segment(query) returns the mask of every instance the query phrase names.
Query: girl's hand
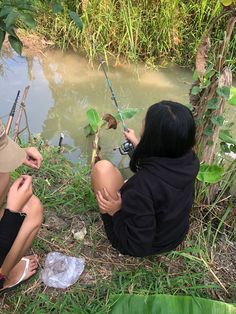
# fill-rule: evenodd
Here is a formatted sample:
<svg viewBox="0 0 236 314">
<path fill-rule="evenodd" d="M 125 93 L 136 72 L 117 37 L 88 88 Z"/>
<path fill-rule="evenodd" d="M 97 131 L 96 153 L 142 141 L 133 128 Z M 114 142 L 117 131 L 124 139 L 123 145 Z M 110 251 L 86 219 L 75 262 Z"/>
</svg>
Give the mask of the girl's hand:
<svg viewBox="0 0 236 314">
<path fill-rule="evenodd" d="M 139 141 L 137 138 L 133 129 L 128 129 L 128 132 L 126 132 L 124 131 L 125 138 L 129 140 L 134 146 L 134 147 L 138 145 Z"/>
<path fill-rule="evenodd" d="M 21 211 L 24 206 L 28 201 L 33 194 L 32 187 L 32 177 L 27 175 L 23 175 L 15 181 L 11 187 L 8 194 L 7 201 L 7 208 L 12 211 L 15 212 L 21 212 Z"/>
<path fill-rule="evenodd" d="M 120 210 L 121 205 L 122 201 L 120 193 L 117 192 L 117 198 L 115 199 L 111 196 L 105 188 L 103 189 L 104 195 L 99 191 L 97 192 L 96 196 L 99 207 L 100 208 L 102 213 L 106 213 L 112 216 L 118 211 Z"/>
<path fill-rule="evenodd" d="M 33 147 L 30 147 L 25 149 L 27 156 L 25 161 L 24 162 L 25 165 L 35 169 L 39 169 L 41 165 L 42 159 L 43 159 L 41 154 L 39 153 L 37 149 Z"/>
</svg>

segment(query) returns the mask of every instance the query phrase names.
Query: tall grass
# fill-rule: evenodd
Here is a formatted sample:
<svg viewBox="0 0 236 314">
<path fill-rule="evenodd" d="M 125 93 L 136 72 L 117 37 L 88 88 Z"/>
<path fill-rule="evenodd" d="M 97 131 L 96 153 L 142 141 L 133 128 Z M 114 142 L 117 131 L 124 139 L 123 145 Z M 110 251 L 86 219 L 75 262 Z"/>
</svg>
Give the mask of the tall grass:
<svg viewBox="0 0 236 314">
<path fill-rule="evenodd" d="M 112 56 L 116 58 L 117 62 L 122 59 L 133 61 L 144 61 L 148 64 L 155 64 L 167 61 L 173 61 L 182 65 L 192 65 L 195 57 L 197 47 L 202 36 L 206 30 L 210 22 L 221 10 L 221 5 L 219 0 L 161 0 L 157 1 L 149 0 L 95 0 L 78 2 L 64 1 L 64 13 L 54 15 L 48 12 L 48 7 L 39 0 L 38 11 L 38 32 L 54 42 L 59 47 L 63 49 L 71 48 L 82 51 L 92 60 L 98 51 L 107 57 Z M 81 15 L 84 26 L 82 33 L 78 30 L 73 22 L 69 19 L 68 12 L 70 9 L 75 10 Z M 213 41 L 223 38 L 224 34 L 222 22 L 215 26 L 213 37 Z M 232 42 L 229 57 L 230 64 L 236 64 L 233 56 L 235 52 L 235 46 Z"/>
</svg>

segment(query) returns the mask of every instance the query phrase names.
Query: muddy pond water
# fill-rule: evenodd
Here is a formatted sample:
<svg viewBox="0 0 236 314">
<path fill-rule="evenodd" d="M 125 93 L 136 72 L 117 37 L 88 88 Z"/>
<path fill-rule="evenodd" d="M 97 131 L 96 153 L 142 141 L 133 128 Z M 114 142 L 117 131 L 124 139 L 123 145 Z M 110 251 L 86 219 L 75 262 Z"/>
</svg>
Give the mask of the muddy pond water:
<svg viewBox="0 0 236 314">
<path fill-rule="evenodd" d="M 26 106 L 30 129 L 33 134 L 41 133 L 50 144 L 57 145 L 61 131 L 66 135 L 63 142 L 69 150 L 66 155 L 69 160 L 86 162 L 90 160 L 90 154 L 92 146 L 91 139 L 85 137 L 84 130 L 86 123 L 86 111 L 90 108 L 95 108 L 101 116 L 106 113 L 115 114 L 115 108 L 111 100 L 103 72 L 99 69 L 98 64 L 90 65 L 87 60 L 75 54 L 69 53 L 65 54 L 57 51 L 48 51 L 44 55 L 32 57 L 21 57 L 16 55 L 1 58 L 2 65 L 0 79 L 0 115 L 5 123 L 18 89 L 23 92 L 25 86 L 30 85 L 30 89 L 26 102 Z M 109 66 L 108 73 L 112 85 L 121 108 L 138 108 L 143 109 L 131 119 L 126 121 L 128 127 L 133 128 L 139 133 L 146 110 L 150 105 L 163 99 L 175 100 L 184 104 L 188 104 L 188 93 L 192 80 L 192 75 L 191 71 L 175 66 L 156 70 L 150 70 L 141 65 L 124 65 L 115 67 Z M 113 148 L 120 145 L 123 141 L 122 129 L 120 124 L 116 130 L 103 130 L 101 141 L 103 156 L 121 167 L 127 167 L 127 158 L 123 158 L 118 151 L 114 151 Z M 231 116 L 231 120 L 236 117 L 236 111 Z"/>
</svg>

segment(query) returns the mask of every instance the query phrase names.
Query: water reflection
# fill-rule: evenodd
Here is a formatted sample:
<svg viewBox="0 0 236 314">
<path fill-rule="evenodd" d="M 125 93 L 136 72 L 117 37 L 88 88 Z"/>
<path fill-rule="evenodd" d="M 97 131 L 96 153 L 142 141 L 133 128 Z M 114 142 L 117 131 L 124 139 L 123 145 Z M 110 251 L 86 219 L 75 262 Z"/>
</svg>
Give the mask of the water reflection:
<svg viewBox="0 0 236 314">
<path fill-rule="evenodd" d="M 52 138 L 60 130 L 64 130 L 73 140 L 73 145 L 83 148 L 85 144 L 83 133 L 83 128 L 86 123 L 85 112 L 89 107 L 95 107 L 101 115 L 107 112 L 115 113 L 102 71 L 98 71 L 97 66 L 93 70 L 85 60 L 73 55 L 64 55 L 60 53 L 48 55 L 47 59 L 42 59 L 41 64 L 44 75 L 48 82 L 54 102 L 43 125 L 43 135 L 47 138 Z M 184 81 L 190 77 L 190 74 L 173 68 L 169 71 L 146 71 L 143 67 L 135 68 L 131 66 L 116 68 L 110 68 L 109 75 L 111 81 L 119 102 L 122 107 L 134 107 L 145 108 L 155 102 L 164 98 L 175 99 L 186 102 L 185 97 L 189 86 Z M 121 139 L 121 129 L 119 132 L 115 131 L 104 132 L 103 140 L 103 144 L 105 151 L 111 150 L 112 147 L 118 145 Z M 144 113 L 135 117 L 135 120 L 127 122 L 129 126 L 138 129 L 138 125 L 143 117 Z M 180 86 L 186 92 L 179 93 Z M 175 83 L 178 82 L 178 87 Z"/>
<path fill-rule="evenodd" d="M 91 140 L 84 137 L 83 128 L 86 124 L 86 112 L 88 108 L 93 107 L 102 115 L 107 112 L 115 113 L 115 109 L 110 98 L 103 72 L 96 65 L 92 69 L 86 60 L 74 54 L 64 54 L 60 52 L 50 51 L 45 56 L 24 58 L 17 56 L 5 59 L 5 69 L 7 73 L 0 80 L 0 117 L 9 111 L 17 89 L 22 89 L 28 84 L 31 86 L 26 105 L 32 133 L 42 132 L 43 136 L 51 142 L 55 144 L 58 140 L 60 132 L 65 133 L 66 137 L 64 143 L 80 148 L 69 157 L 75 159 L 82 155 L 87 155 L 91 149 Z M 108 73 L 121 107 L 132 107 L 145 108 L 126 124 L 138 132 L 147 107 L 152 104 L 162 99 L 170 99 L 184 103 L 188 103 L 188 91 L 192 76 L 190 72 L 180 68 L 173 67 L 156 71 L 150 71 L 141 66 L 124 65 L 116 68 L 110 67 Z M 123 162 L 118 152 L 113 152 L 112 148 L 119 145 L 123 139 L 121 127 L 116 130 L 103 131 L 102 146 L 104 153 L 116 163 Z"/>
</svg>

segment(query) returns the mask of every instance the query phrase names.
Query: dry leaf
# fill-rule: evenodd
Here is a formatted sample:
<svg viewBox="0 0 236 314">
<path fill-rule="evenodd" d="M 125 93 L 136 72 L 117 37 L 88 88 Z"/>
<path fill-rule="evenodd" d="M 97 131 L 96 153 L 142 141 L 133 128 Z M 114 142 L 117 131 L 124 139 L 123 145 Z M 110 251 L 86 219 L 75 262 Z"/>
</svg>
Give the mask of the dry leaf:
<svg viewBox="0 0 236 314">
<path fill-rule="evenodd" d="M 102 119 L 107 122 L 107 129 L 116 129 L 117 127 L 117 119 L 116 121 L 115 117 L 108 113 L 106 113 L 103 117 Z"/>
</svg>

